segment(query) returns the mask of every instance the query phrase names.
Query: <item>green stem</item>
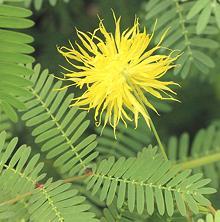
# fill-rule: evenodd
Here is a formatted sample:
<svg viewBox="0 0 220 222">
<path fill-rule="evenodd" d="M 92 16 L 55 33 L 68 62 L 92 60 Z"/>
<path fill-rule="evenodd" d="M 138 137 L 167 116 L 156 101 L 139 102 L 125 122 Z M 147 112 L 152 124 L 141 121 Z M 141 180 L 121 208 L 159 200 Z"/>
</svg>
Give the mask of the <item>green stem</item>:
<svg viewBox="0 0 220 222">
<path fill-rule="evenodd" d="M 191 160 L 181 163 L 175 165 L 178 166 L 180 166 L 182 170 L 183 169 L 189 169 L 196 168 L 201 166 L 206 165 L 210 163 L 216 162 L 220 160 L 220 153 L 217 153 L 213 154 L 206 156 L 198 158 L 199 159 Z"/>
<path fill-rule="evenodd" d="M 150 118 L 150 125 L 153 132 L 157 141 L 162 154 L 165 160 L 168 160 L 164 147 L 162 144 L 162 143 L 156 129 L 152 120 Z"/>
<path fill-rule="evenodd" d="M 15 198 L 2 202 L 1 204 L 0 202 L 0 206 L 9 205 L 10 203 L 10 205 L 15 203 L 19 201 L 20 200 L 24 199 L 26 197 L 32 195 L 32 192 L 28 192 L 21 195 L 17 195 Z"/>
<path fill-rule="evenodd" d="M 165 160 L 168 160 L 165 150 L 162 144 L 159 136 L 152 120 L 151 121 L 151 117 L 149 121 L 149 122 L 153 132 L 157 141 L 162 154 Z M 143 101 L 142 100 L 137 88 L 138 87 L 134 87 L 136 86 L 131 83 L 133 82 L 128 81 L 130 85 L 131 85 L 134 90 L 134 93 L 138 101 L 142 106 L 145 111 L 145 113 L 149 114 L 148 113 L 148 112 Z"/>
<path fill-rule="evenodd" d="M 69 178 L 64 179 L 63 182 L 66 183 L 70 183 L 84 179 L 90 175 L 82 175 L 80 176 L 76 176 Z"/>
</svg>

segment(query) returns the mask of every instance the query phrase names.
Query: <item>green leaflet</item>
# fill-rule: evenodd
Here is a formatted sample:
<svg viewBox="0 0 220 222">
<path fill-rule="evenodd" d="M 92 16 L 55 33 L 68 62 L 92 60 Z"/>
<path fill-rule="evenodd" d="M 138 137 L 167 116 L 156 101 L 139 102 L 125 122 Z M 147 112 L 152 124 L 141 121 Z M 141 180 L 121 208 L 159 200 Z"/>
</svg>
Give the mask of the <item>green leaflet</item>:
<svg viewBox="0 0 220 222">
<path fill-rule="evenodd" d="M 215 18 L 218 26 L 220 29 L 220 5 L 218 4 L 216 4 L 213 10 L 214 10 Z"/>
<path fill-rule="evenodd" d="M 11 43 L 18 43 L 22 44 L 29 43 L 33 42 L 33 38 L 30 36 L 26 34 L 13 31 L 5 30 L 1 30 L 0 28 L 0 40 L 3 41 L 1 40 L 6 40 Z M 28 45 L 24 46 L 27 47 L 28 47 Z"/>
<path fill-rule="evenodd" d="M 198 16 L 197 23 L 197 28 L 196 26 L 197 34 L 205 33 L 204 32 L 204 31 L 208 24 L 211 20 L 211 16 L 212 12 L 214 14 L 217 26 L 220 27 L 220 6 L 218 1 L 200 0 L 196 0 L 192 8 L 190 9 L 188 13 L 187 18 L 189 20 L 195 17 L 196 16 Z"/>
<path fill-rule="evenodd" d="M 210 4 L 204 8 L 199 16 L 196 29 L 198 34 L 201 34 L 207 25 L 209 21 L 211 14 L 212 8 Z"/>
<path fill-rule="evenodd" d="M 191 19 L 195 16 L 203 9 L 209 4 L 209 0 L 197 0 L 196 2 L 190 10 L 187 15 L 187 19 Z"/>
<path fill-rule="evenodd" d="M 13 6 L 5 5 L 0 5 L 0 15 L 12 17 L 20 17 L 22 18 L 31 16 L 31 11 L 23 8 Z"/>
<path fill-rule="evenodd" d="M 193 213 L 198 213 L 198 209 L 199 205 L 206 206 L 210 204 L 208 200 L 202 195 L 214 192 L 214 189 L 209 188 L 205 188 L 207 181 L 196 174 L 191 177 L 191 171 L 187 170 L 180 172 L 178 172 L 181 168 L 172 166 L 169 161 L 165 161 L 160 155 L 156 153 L 156 148 L 149 147 L 148 149 L 144 149 L 138 156 L 137 158 L 133 157 L 127 159 L 119 158 L 115 163 L 111 156 L 109 159 L 102 160 L 100 164 L 87 181 L 87 188 L 92 190 L 93 195 L 100 189 L 102 194 L 102 199 L 105 199 L 109 206 L 112 202 L 115 196 L 117 196 L 118 207 L 122 207 L 123 203 L 127 200 L 128 208 L 131 213 L 136 209 L 139 214 L 143 213 L 145 208 L 150 216 L 156 209 L 162 216 L 166 211 L 170 217 L 173 215 L 175 204 L 182 215 L 186 215 L 186 205 Z M 103 184 L 107 179 L 110 183 L 107 193 L 106 191 L 102 193 L 102 190 L 107 188 Z M 197 198 L 197 196 L 201 196 L 203 198 Z"/>
</svg>

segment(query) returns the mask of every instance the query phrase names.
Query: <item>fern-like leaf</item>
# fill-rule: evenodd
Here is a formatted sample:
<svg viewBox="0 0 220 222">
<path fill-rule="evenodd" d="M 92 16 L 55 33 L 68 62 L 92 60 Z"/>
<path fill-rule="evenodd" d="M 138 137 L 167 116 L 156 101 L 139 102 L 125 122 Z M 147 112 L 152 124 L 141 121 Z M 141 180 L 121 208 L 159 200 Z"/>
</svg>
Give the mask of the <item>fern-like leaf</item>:
<svg viewBox="0 0 220 222">
<path fill-rule="evenodd" d="M 14 221 L 20 218 L 26 218 L 27 220 L 39 222 L 50 221 L 72 221 L 73 219 L 77 221 L 89 221 L 94 222 L 98 221 L 94 217 L 94 213 L 88 213 L 89 205 L 83 203 L 85 198 L 77 195 L 78 191 L 70 188 L 72 184 L 64 183 L 61 181 L 52 182 L 52 179 L 47 180 L 45 184 L 39 182 L 47 175 L 40 173 L 43 167 L 43 163 L 38 163 L 39 158 L 39 154 L 33 156 L 30 160 L 31 148 L 24 145 L 17 149 L 16 146 L 18 139 L 16 138 L 12 139 L 4 150 L 3 149 L 7 133 L 3 132 L 0 135 L 0 220 L 8 219 L 10 221 Z"/>
<path fill-rule="evenodd" d="M 0 135 L 0 220 L 11 218 L 16 218 L 23 217 L 27 213 L 24 200 L 17 203 L 16 200 L 23 196 L 25 201 L 25 197 L 30 195 L 34 190 L 36 185 L 40 180 L 44 178 L 45 174 L 39 174 L 43 167 L 43 163 L 38 163 L 39 155 L 35 155 L 28 161 L 31 151 L 30 147 L 24 145 L 17 149 L 16 146 L 18 141 L 17 137 L 13 139 L 5 146 L 6 134 L 7 133 L 3 132 Z"/>
<path fill-rule="evenodd" d="M 100 200 L 106 200 L 107 205 L 111 204 L 116 194 L 117 194 L 117 207 L 120 209 L 127 200 L 129 212 L 133 212 L 136 207 L 138 213 L 143 213 L 145 207 L 150 215 L 155 211 L 155 203 L 156 203 L 159 214 L 163 215 L 166 211 L 170 217 L 174 212 L 175 204 L 182 215 L 186 215 L 186 205 L 193 213 L 198 213 L 198 205 L 208 206 L 210 203 L 203 195 L 215 192 L 215 190 L 205 186 L 211 181 L 208 179 L 201 179 L 202 174 L 191 175 L 191 170 L 186 170 L 179 173 L 179 167 L 173 167 L 170 161 L 164 160 L 161 154 L 156 154 L 157 148 L 144 149 L 142 153 L 139 153 L 137 158 L 132 157 L 127 159 L 123 157 L 119 158 L 116 162 L 114 157 L 110 157 L 102 161 L 88 180 L 87 188 L 92 190 L 93 195 L 100 190 Z"/>
<path fill-rule="evenodd" d="M 35 189 L 28 203 L 30 205 L 29 209 L 30 217 L 31 221 L 55 221 L 64 222 L 68 221 L 70 222 L 74 220 L 77 221 L 82 222 L 86 221 L 97 222 L 98 220 L 94 218 L 95 214 L 87 211 L 91 207 L 87 204 L 84 204 L 85 197 L 79 196 L 77 195 L 78 191 L 71 189 L 70 190 L 71 184 L 65 184 L 61 181 L 52 182 L 52 179 L 50 179 L 39 189 Z"/>
<path fill-rule="evenodd" d="M 23 120 L 26 121 L 26 125 L 33 128 L 32 134 L 35 138 L 35 142 L 42 144 L 41 150 L 48 153 L 47 154 L 46 158 L 50 159 L 55 158 L 54 166 L 59 168 L 62 174 L 66 174 L 73 175 L 88 168 L 91 161 L 97 157 L 98 152 L 94 150 L 97 144 L 95 135 L 84 136 L 84 134 L 89 125 L 89 120 L 85 120 L 86 116 L 86 112 L 78 112 L 77 107 L 69 108 L 73 96 L 72 94 L 66 95 L 66 90 L 57 91 L 61 86 L 61 81 L 59 81 L 54 84 L 54 76 L 49 74 L 48 70 L 40 71 L 40 65 L 36 65 L 34 68 L 34 74 L 30 79 L 33 83 L 33 87 L 29 88 L 32 95 L 29 99 L 25 100 L 26 110 L 22 117 Z"/>
<path fill-rule="evenodd" d="M 173 136 L 169 140 L 167 145 L 168 149 L 168 155 L 169 159 L 178 165 L 183 169 L 187 169 L 188 167 L 193 168 L 195 172 L 203 172 L 205 176 L 206 176 L 212 179 L 212 186 L 217 188 L 219 185 L 219 175 L 220 163 L 219 165 L 220 157 L 220 131 L 213 125 L 212 125 L 206 129 L 201 129 L 195 136 L 191 144 L 189 134 L 185 133 L 182 134 L 179 139 Z"/>
<path fill-rule="evenodd" d="M 146 14 L 144 18 L 146 22 L 150 21 L 154 24 L 157 17 L 158 23 L 156 27 L 157 31 L 157 35 L 160 37 L 165 31 L 169 27 L 171 27 L 163 43 L 164 46 L 170 48 L 179 50 L 185 53 L 177 60 L 177 64 L 181 64 L 180 68 L 179 66 L 174 69 L 174 74 L 179 74 L 184 78 L 194 69 L 198 70 L 205 74 L 209 72 L 209 69 L 214 67 L 215 63 L 207 53 L 207 49 L 211 51 L 219 47 L 219 43 L 213 39 L 213 34 L 217 34 L 218 32 L 217 28 L 212 25 L 214 24 L 210 21 L 206 26 L 203 32 L 203 36 L 197 36 L 196 31 L 196 25 L 194 20 L 187 20 L 186 17 L 187 14 L 192 7 L 193 2 L 181 2 L 178 0 L 166 0 L 160 1 L 150 0 L 148 4 L 145 6 Z M 158 41 L 159 37 L 155 39 Z"/>
<path fill-rule="evenodd" d="M 30 10 L 5 4 L 0 4 L 0 80 L 0 107 L 13 121 L 17 121 L 17 115 L 14 108 L 19 109 L 24 107 L 24 104 L 20 101 L 18 97 L 23 96 L 28 96 L 29 92 L 25 89 L 32 83 L 30 81 L 26 80 L 23 76 L 32 74 L 32 71 L 26 68 L 19 65 L 21 63 L 23 64 L 32 63 L 34 60 L 32 56 L 26 55 L 34 51 L 33 47 L 32 47 L 27 44 L 32 42 L 33 38 L 28 35 L 21 33 L 17 31 L 13 31 L 10 29 L 22 29 L 31 27 L 34 23 L 32 21 L 26 18 L 32 14 Z"/>
</svg>

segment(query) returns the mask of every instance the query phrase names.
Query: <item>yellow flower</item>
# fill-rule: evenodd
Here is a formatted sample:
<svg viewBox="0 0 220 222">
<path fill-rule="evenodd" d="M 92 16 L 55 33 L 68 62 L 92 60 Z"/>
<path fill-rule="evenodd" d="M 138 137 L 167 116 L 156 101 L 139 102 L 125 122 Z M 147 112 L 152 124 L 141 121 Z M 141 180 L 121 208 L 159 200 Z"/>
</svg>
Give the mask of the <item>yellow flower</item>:
<svg viewBox="0 0 220 222">
<path fill-rule="evenodd" d="M 139 113 L 143 117 L 150 128 L 150 118 L 147 107 L 157 112 L 154 106 L 150 103 L 145 94 L 150 94 L 159 99 L 165 99 L 176 100 L 169 94 L 175 94 L 168 86 L 176 83 L 169 81 L 160 81 L 160 78 L 170 69 L 175 66 L 173 62 L 177 57 L 171 58 L 172 49 L 170 55 L 154 54 L 158 49 L 162 48 L 161 44 L 165 36 L 165 32 L 157 45 L 151 48 L 149 45 L 154 35 L 148 35 L 145 28 L 141 33 L 139 26 L 138 18 L 135 19 L 133 27 L 122 32 L 120 30 L 120 24 L 121 16 L 117 19 L 113 13 L 115 24 L 115 34 L 107 32 L 101 19 L 98 28 L 92 33 L 85 33 L 77 30 L 77 34 L 83 46 L 75 42 L 76 48 L 70 43 L 70 48 L 64 47 L 58 48 L 58 50 L 74 68 L 74 70 L 64 69 L 69 72 L 65 74 L 65 78 L 73 82 L 71 85 L 75 85 L 81 88 L 85 86 L 87 90 L 79 97 L 74 99 L 73 105 L 78 106 L 86 110 L 95 109 L 94 117 L 98 126 L 101 122 L 103 113 L 105 111 L 104 126 L 108 123 L 115 129 L 121 119 L 126 125 L 126 121 L 131 121 L 133 119 L 137 128 Z M 128 111 L 130 110 L 133 114 L 134 118 L 130 117 Z M 163 97 L 166 94 L 168 98 Z"/>
</svg>

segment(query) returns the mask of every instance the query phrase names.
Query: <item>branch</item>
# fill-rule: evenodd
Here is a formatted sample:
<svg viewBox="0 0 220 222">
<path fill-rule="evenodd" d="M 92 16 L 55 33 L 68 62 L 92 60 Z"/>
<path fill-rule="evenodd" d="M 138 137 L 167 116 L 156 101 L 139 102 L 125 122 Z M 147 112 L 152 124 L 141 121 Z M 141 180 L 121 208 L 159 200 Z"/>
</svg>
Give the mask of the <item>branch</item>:
<svg viewBox="0 0 220 222">
<path fill-rule="evenodd" d="M 181 167 L 181 169 L 190 169 L 199 167 L 205 165 L 216 162 L 220 160 L 220 152 L 218 153 L 212 154 L 202 157 L 201 157 L 197 159 L 187 161 L 182 163 L 176 164 L 174 165 L 177 166 Z"/>
<path fill-rule="evenodd" d="M 17 195 L 15 198 L 2 202 L 1 204 L 0 202 L 0 207 L 8 204 L 13 204 L 20 200 L 21 200 L 28 196 L 32 195 L 32 192 L 28 192 L 21 195 Z"/>
</svg>

